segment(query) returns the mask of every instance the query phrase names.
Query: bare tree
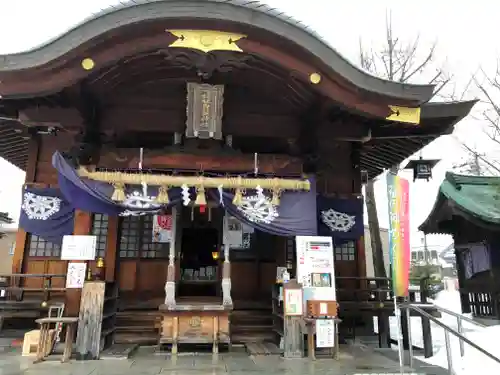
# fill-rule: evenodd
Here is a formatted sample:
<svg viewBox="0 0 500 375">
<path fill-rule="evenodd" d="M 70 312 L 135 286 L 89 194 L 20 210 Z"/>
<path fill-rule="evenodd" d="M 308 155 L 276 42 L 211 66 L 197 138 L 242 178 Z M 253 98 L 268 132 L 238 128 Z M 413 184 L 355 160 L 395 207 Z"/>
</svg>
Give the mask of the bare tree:
<svg viewBox="0 0 500 375">
<path fill-rule="evenodd" d="M 480 98 L 480 102 L 479 106 L 480 110 L 479 114 L 474 117 L 480 124 L 486 137 L 485 140 L 490 142 L 490 146 L 487 151 L 481 151 L 469 145 L 465 142 L 457 139 L 468 154 L 469 156 L 466 161 L 456 166 L 455 169 L 462 173 L 476 175 L 500 175 L 500 62 L 497 61 L 497 66 L 493 76 L 489 75 L 481 68 L 472 78 L 473 87 L 479 91 Z"/>
<path fill-rule="evenodd" d="M 394 35 L 390 12 L 386 17 L 386 35 L 385 46 L 379 51 L 364 48 L 361 40 L 359 46 L 359 60 L 362 68 L 373 74 L 389 80 L 404 83 L 409 83 L 425 79 L 427 83 L 436 85 L 434 96 L 439 95 L 441 91 L 449 82 L 450 78 L 442 68 L 436 68 L 434 62 L 436 43 L 423 53 L 419 47 L 419 36 L 409 43 L 404 44 Z M 375 276 L 387 277 L 384 262 L 384 256 L 380 234 L 374 188 L 374 180 L 372 179 L 366 184 L 365 189 L 367 211 Z M 394 166 L 397 171 L 399 166 Z"/>
</svg>

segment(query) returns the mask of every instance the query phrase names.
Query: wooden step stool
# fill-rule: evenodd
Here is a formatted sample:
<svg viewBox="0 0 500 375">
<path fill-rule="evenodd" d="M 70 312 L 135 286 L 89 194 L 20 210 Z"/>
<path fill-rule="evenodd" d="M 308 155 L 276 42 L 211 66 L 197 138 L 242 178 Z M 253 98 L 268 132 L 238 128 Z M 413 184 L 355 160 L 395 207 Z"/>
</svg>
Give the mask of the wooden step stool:
<svg viewBox="0 0 500 375">
<path fill-rule="evenodd" d="M 40 334 L 40 330 L 31 330 L 33 331 L 26 332 L 24 338 L 22 352 L 22 356 L 32 356 L 36 355 L 39 341 Z M 49 332 L 50 342 L 54 341 L 55 330 L 51 329 Z M 48 347 L 46 351 L 45 355 L 49 355 L 52 347 Z"/>
</svg>

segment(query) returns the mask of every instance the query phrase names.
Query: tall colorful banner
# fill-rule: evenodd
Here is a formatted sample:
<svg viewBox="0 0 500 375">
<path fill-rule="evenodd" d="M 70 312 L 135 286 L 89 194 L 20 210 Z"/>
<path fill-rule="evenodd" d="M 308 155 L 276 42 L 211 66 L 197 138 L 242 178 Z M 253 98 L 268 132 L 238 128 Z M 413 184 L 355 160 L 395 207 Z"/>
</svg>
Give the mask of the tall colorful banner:
<svg viewBox="0 0 500 375">
<path fill-rule="evenodd" d="M 396 296 L 408 296 L 410 260 L 410 246 L 409 205 L 409 181 L 391 173 L 387 174 L 387 184 L 389 211 L 389 242 L 393 290 Z"/>
</svg>

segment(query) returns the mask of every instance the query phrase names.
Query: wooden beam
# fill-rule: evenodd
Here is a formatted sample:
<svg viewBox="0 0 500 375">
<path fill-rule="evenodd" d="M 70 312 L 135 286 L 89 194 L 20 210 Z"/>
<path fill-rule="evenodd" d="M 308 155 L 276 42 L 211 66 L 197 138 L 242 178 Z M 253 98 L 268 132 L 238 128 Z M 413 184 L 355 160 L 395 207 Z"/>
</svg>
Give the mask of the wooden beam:
<svg viewBox="0 0 500 375">
<path fill-rule="evenodd" d="M 349 108 L 360 111 L 366 114 L 380 118 L 385 118 L 390 115 L 389 102 L 383 102 L 379 99 L 377 101 L 366 98 L 367 95 L 362 95 L 356 88 L 352 87 L 348 89 L 319 70 L 303 61 L 275 48 L 247 38 L 243 38 L 235 43 L 245 52 L 263 56 L 281 66 L 291 72 L 304 82 L 308 82 L 312 85 L 310 77 L 312 73 L 318 73 L 322 79 L 314 86 L 318 91 L 325 96 L 343 104 Z M 360 96 L 365 96 L 364 100 Z"/>
<path fill-rule="evenodd" d="M 105 280 L 109 282 L 115 281 L 116 263 L 117 252 L 118 244 L 118 226 L 119 218 L 116 216 L 108 216 L 108 228 L 106 245 L 105 260 Z"/>
<path fill-rule="evenodd" d="M 44 106 L 37 107 L 33 107 L 24 109 L 19 112 L 19 121 L 28 126 L 35 125 L 40 125 L 69 127 L 76 128 L 83 127 L 84 122 L 82 117 L 76 108 L 56 108 Z"/>
<path fill-rule="evenodd" d="M 143 167 L 147 169 L 184 169 L 208 171 L 233 172 L 249 172 L 254 170 L 254 155 L 233 153 L 222 154 L 218 155 L 208 154 L 202 154 L 174 153 L 168 150 L 148 150 L 144 150 Z M 266 155 L 258 156 L 259 168 L 259 172 L 264 174 L 289 175 L 297 175 L 302 173 L 302 162 L 300 159 L 291 157 L 286 155 Z M 118 169 L 123 168 L 137 168 L 139 160 L 139 153 L 138 149 L 112 149 L 102 150 L 99 166 Z"/>
</svg>

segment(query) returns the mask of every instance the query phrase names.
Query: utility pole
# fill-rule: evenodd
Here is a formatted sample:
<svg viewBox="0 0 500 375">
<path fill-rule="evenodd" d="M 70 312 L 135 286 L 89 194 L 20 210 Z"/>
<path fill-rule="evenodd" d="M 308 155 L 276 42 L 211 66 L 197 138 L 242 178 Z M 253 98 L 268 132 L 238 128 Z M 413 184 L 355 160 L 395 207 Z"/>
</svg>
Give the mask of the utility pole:
<svg viewBox="0 0 500 375">
<path fill-rule="evenodd" d="M 424 251 L 425 263 L 430 264 L 431 259 L 427 244 L 427 236 L 424 232 L 424 239 L 423 237 L 424 245 Z"/>
</svg>

